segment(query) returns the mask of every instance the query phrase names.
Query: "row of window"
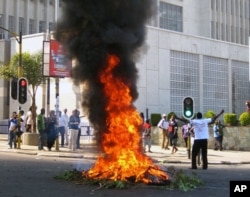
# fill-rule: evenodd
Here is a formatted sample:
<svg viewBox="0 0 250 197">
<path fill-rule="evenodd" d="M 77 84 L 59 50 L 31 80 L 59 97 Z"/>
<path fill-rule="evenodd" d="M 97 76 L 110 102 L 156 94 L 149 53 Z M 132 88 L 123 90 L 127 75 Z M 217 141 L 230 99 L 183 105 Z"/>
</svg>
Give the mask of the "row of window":
<svg viewBox="0 0 250 197">
<path fill-rule="evenodd" d="M 37 21 L 33 19 L 29 19 L 28 24 L 28 29 L 26 33 L 26 27 L 27 25 L 25 20 L 23 17 L 19 17 L 18 21 L 18 25 L 19 29 L 15 29 L 15 17 L 13 16 L 8 16 L 8 26 L 6 29 L 10 30 L 11 32 L 15 32 L 17 33 L 21 31 L 23 35 L 30 34 L 45 32 L 46 32 L 47 29 L 52 30 L 54 30 L 55 24 L 51 22 L 47 25 L 49 26 L 47 28 L 46 21 L 38 21 L 38 24 Z M 7 32 L 5 30 L 1 29 L 0 30 L 0 39 L 6 39 L 5 35 L 6 35 Z M 4 26 L 4 14 L 0 15 L 0 26 Z M 13 37 L 12 36 L 9 32 L 7 38 Z M 37 29 L 38 26 L 38 31 Z"/>
<path fill-rule="evenodd" d="M 223 13 L 230 13 L 233 15 L 240 16 L 244 16 L 248 18 L 249 18 L 249 4 L 250 6 L 249 0 L 211 0 L 211 9 L 214 10 L 219 11 Z"/>
<path fill-rule="evenodd" d="M 248 46 L 248 37 L 250 34 L 249 23 L 250 25 L 250 16 L 249 12 L 250 8 L 250 0 L 212 0 L 211 3 L 212 16 L 211 21 L 211 38 L 230 42 L 243 44 Z M 164 2 L 160 2 L 159 7 L 159 27 L 165 29 L 173 30 L 174 31 L 183 32 L 183 7 L 175 5 Z M 231 12 L 228 11 L 230 7 Z"/>
<path fill-rule="evenodd" d="M 170 53 L 170 93 L 171 111 L 175 111 L 179 116 L 181 113 L 182 105 L 181 107 L 183 97 L 187 96 L 191 96 L 195 99 L 196 105 L 196 110 L 202 110 L 205 112 L 208 110 L 220 111 L 217 110 L 218 106 L 226 111 L 229 111 L 229 88 L 232 89 L 232 108 L 234 113 L 241 114 L 245 109 L 244 102 L 249 99 L 250 95 L 249 70 L 248 63 L 244 62 L 232 61 L 232 78 L 231 82 L 233 87 L 229 87 L 228 72 L 228 60 L 210 56 L 203 56 L 203 104 L 203 109 L 199 109 L 199 100 L 200 96 L 199 85 L 199 62 L 193 60 L 198 59 L 198 55 L 184 52 L 172 51 Z M 187 64 L 182 64 L 184 60 Z"/>
</svg>

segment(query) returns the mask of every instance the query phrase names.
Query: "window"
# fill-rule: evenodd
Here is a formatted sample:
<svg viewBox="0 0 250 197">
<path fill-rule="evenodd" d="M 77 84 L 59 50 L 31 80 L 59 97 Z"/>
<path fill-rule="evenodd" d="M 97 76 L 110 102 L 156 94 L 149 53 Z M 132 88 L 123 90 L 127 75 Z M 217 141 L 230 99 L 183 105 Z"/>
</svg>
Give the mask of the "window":
<svg viewBox="0 0 250 197">
<path fill-rule="evenodd" d="M 8 24 L 8 29 L 13 32 L 15 32 L 15 23 L 14 16 L 11 16 L 10 14 Z M 8 38 L 12 37 L 12 36 L 9 32 L 8 34 Z"/>
<path fill-rule="evenodd" d="M 39 33 L 46 32 L 46 22 L 44 21 L 39 21 Z"/>
<path fill-rule="evenodd" d="M 49 22 L 49 31 L 54 31 L 55 29 L 55 24 L 53 22 Z"/>
<path fill-rule="evenodd" d="M 24 36 L 26 32 L 25 31 L 25 21 L 23 17 L 19 17 L 19 31 L 21 31 Z"/>
<path fill-rule="evenodd" d="M 217 106 L 221 106 L 225 111 L 229 111 L 228 105 L 229 107 L 228 82 L 228 61 L 225 59 L 214 57 L 208 56 L 204 56 L 203 61 L 203 100 L 204 104 L 203 107 L 203 111 L 207 111 L 212 109 L 216 111 Z"/>
<path fill-rule="evenodd" d="M 34 34 L 35 32 L 35 20 L 33 19 L 29 19 L 29 34 Z"/>
<path fill-rule="evenodd" d="M 246 62 L 232 61 L 232 99 L 233 113 L 240 114 L 245 111 L 245 104 L 244 106 L 245 101 L 249 98 L 250 94 L 250 90 L 249 75 L 249 64 Z"/>
<path fill-rule="evenodd" d="M 0 26 L 4 26 L 4 15 L 2 14 L 0 14 Z M 0 29 L 0 39 L 5 39 L 5 33 L 3 29 Z"/>
<path fill-rule="evenodd" d="M 163 2 L 160 2 L 160 11 L 159 9 L 160 15 L 159 13 L 160 28 L 168 29 L 171 30 L 181 32 L 183 31 L 183 12 L 182 7 L 178 6 Z"/>
<path fill-rule="evenodd" d="M 170 104 L 171 108 L 170 110 L 175 112 L 179 115 L 181 115 L 182 104 L 182 100 L 185 96 L 189 95 L 193 97 L 195 100 L 198 107 L 199 105 L 199 55 L 195 54 L 176 51 L 171 51 L 170 54 Z"/>
</svg>

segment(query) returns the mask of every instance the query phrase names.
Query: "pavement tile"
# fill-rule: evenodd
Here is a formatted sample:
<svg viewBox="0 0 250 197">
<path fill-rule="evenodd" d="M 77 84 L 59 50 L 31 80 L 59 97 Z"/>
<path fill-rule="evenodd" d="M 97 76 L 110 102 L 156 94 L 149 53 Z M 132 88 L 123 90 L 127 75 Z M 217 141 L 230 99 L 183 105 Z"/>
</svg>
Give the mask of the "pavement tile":
<svg viewBox="0 0 250 197">
<path fill-rule="evenodd" d="M 77 149 L 77 150 L 73 152 L 66 147 L 59 147 L 59 150 L 55 150 L 55 147 L 52 148 L 52 151 L 48 151 L 47 148 L 41 151 L 37 149 L 37 146 L 30 146 L 21 144 L 21 149 L 8 149 L 7 138 L 7 134 L 0 134 L 0 152 L 10 152 L 22 154 L 36 155 L 39 156 L 72 158 L 78 158 L 95 159 L 99 156 L 98 152 L 95 147 L 94 143 L 88 142 L 90 141 L 85 141 L 81 140 L 81 149 Z M 210 164 L 219 165 L 223 164 L 224 165 L 246 164 L 250 164 L 250 151 L 234 151 L 230 150 L 216 151 L 208 148 L 208 163 Z M 161 163 L 167 163 L 171 164 L 176 163 L 181 163 L 185 164 L 190 163 L 191 165 L 191 159 L 188 158 L 187 151 L 185 147 L 178 147 L 178 151 L 174 154 L 171 154 L 171 150 L 165 150 L 161 149 L 161 147 L 157 145 L 153 145 L 151 148 L 152 153 L 146 152 L 145 154 L 152 158 L 154 162 Z"/>
</svg>

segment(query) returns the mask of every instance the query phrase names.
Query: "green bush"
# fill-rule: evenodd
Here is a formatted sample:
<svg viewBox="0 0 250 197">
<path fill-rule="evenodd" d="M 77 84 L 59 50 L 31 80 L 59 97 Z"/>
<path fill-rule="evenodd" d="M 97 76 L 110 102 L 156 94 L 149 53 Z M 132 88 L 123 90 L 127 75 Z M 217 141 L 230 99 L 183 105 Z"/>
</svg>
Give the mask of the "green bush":
<svg viewBox="0 0 250 197">
<path fill-rule="evenodd" d="M 153 126 L 157 126 L 158 123 L 161 119 L 161 114 L 152 113 L 151 116 L 151 125 Z"/>
<path fill-rule="evenodd" d="M 223 119 L 225 124 L 227 124 L 233 126 L 237 126 L 237 115 L 233 113 L 224 113 L 224 119 Z"/>
<path fill-rule="evenodd" d="M 246 112 L 244 112 L 240 115 L 239 120 L 241 126 L 245 126 L 250 125 L 250 113 Z"/>
<path fill-rule="evenodd" d="M 213 112 L 215 111 L 209 110 L 205 113 L 205 118 L 213 118 L 216 114 Z"/>
</svg>

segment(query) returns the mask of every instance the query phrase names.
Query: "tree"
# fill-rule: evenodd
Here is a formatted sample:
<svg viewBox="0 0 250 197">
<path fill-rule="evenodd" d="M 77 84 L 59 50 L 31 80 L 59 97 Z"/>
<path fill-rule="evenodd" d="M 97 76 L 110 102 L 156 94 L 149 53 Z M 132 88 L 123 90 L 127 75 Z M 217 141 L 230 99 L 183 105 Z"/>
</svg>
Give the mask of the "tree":
<svg viewBox="0 0 250 197">
<path fill-rule="evenodd" d="M 37 117 L 36 110 L 36 95 L 37 89 L 41 84 L 43 82 L 44 78 L 42 71 L 42 53 L 40 52 L 35 54 L 31 54 L 27 52 L 23 53 L 22 54 L 22 77 L 23 77 L 27 78 L 29 85 L 31 88 L 28 89 L 28 93 L 31 97 L 32 101 L 31 108 L 32 106 L 32 115 L 33 120 L 36 120 L 36 115 Z M 11 59 L 10 63 L 6 63 L 0 67 L 0 76 L 1 76 L 5 79 L 9 80 L 14 78 L 18 78 L 19 55 L 20 54 L 15 54 Z M 33 121 L 32 132 L 36 132 L 36 121 Z"/>
</svg>

